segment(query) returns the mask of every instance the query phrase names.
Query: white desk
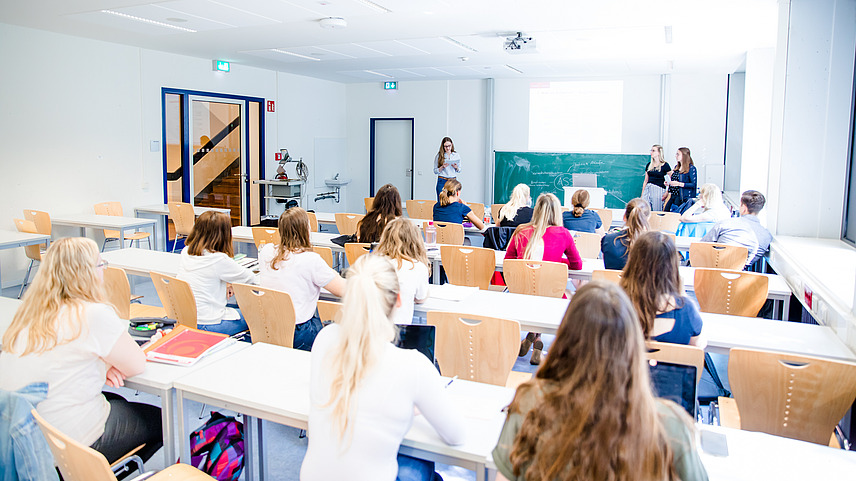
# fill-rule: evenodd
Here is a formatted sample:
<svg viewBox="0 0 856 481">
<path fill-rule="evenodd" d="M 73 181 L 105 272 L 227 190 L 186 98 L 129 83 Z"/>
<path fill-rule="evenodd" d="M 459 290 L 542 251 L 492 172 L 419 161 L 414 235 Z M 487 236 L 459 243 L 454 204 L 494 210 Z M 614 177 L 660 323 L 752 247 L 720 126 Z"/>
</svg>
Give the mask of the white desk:
<svg viewBox="0 0 856 481">
<path fill-rule="evenodd" d="M 25 233 L 14 231 L 0 230 L 0 250 L 21 247 L 36 244 L 49 244 L 51 239 L 50 235 L 40 234 Z M 0 286 L 2 286 L 2 279 L 0 276 Z"/>
<path fill-rule="evenodd" d="M 224 362 L 217 362 L 180 378 L 174 382 L 178 404 L 179 420 L 184 420 L 183 401 L 189 399 L 237 411 L 249 417 L 245 423 L 245 439 L 248 457 L 247 479 L 265 479 L 264 449 L 260 442 L 263 438 L 260 424 L 249 418 L 258 418 L 303 429 L 307 427 L 310 407 L 309 388 L 309 353 L 262 343 L 258 343 L 231 356 Z M 467 442 L 459 446 L 447 446 L 421 416 L 417 416 L 402 443 L 401 453 L 460 466 L 477 471 L 477 479 L 484 479 L 485 463 L 498 438 L 505 416 L 500 409 L 510 402 L 513 391 L 505 388 L 457 380 L 448 389 L 462 408 L 467 422 Z M 188 435 L 182 422 L 177 430 L 181 441 L 181 460 L 190 460 Z M 261 466 L 259 476 L 253 473 L 253 461 L 257 455 Z M 221 379 L 229 379 L 230 383 L 223 383 Z"/>
<path fill-rule="evenodd" d="M 145 219 L 126 217 L 113 216 L 90 214 L 79 214 L 66 216 L 52 217 L 51 220 L 52 225 L 78 227 L 80 230 L 80 236 L 85 237 L 85 228 L 117 230 L 120 234 L 120 242 L 122 247 L 124 247 L 125 231 L 148 227 L 153 228 L 153 236 L 157 238 L 157 232 L 156 221 L 152 219 Z"/>
<path fill-rule="evenodd" d="M 314 246 L 328 247 L 335 251 L 344 252 L 344 248 L 341 246 L 332 242 L 332 239 L 340 236 L 340 234 L 334 233 L 310 232 L 310 243 Z M 242 226 L 232 227 L 232 233 L 233 243 L 245 243 L 254 244 L 254 241 L 252 233 L 252 227 Z"/>
<path fill-rule="evenodd" d="M 180 261 L 180 254 L 136 248 L 125 248 L 102 253 L 102 258 L 108 262 L 111 266 L 124 269 L 128 275 L 132 275 L 148 277 L 150 272 L 157 272 L 173 276 L 177 274 Z"/>
<path fill-rule="evenodd" d="M 319 224 L 332 225 L 336 225 L 335 218 L 335 213 L 323 212 L 315 212 L 315 214 Z M 412 218 L 405 216 L 402 217 L 410 220 L 421 230 L 424 222 L 434 221 L 431 219 L 424 219 Z M 474 226 L 473 226 L 464 228 L 466 234 L 484 233 Z M 485 225 L 485 229 L 492 226 L 492 224 Z"/>
<path fill-rule="evenodd" d="M 136 217 L 144 217 L 149 218 L 154 216 L 164 234 L 161 246 L 164 251 L 166 250 L 167 238 L 167 220 L 169 213 L 168 204 L 153 204 L 134 208 Z M 220 208 L 193 206 L 194 214 L 196 217 L 207 211 L 212 211 L 230 214 L 232 210 L 225 208 Z"/>
</svg>

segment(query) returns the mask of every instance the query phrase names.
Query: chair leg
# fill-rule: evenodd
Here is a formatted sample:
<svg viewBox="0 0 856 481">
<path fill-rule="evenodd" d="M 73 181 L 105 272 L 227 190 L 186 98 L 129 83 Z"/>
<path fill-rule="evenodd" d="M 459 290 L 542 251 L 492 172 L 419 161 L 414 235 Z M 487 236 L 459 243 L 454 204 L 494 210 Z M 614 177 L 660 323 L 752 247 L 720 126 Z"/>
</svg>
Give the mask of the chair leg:
<svg viewBox="0 0 856 481">
<path fill-rule="evenodd" d="M 21 287 L 21 289 L 19 293 L 18 298 L 19 299 L 22 297 L 24 290 L 28 282 L 29 276 L 31 272 L 31 270 L 34 264 L 34 260 L 31 259 L 30 263 L 28 267 L 26 275 Z"/>
<path fill-rule="evenodd" d="M 101 252 L 103 253 L 106 247 L 106 244 L 108 240 L 109 239 L 105 237 L 105 238 L 102 244 Z"/>
</svg>

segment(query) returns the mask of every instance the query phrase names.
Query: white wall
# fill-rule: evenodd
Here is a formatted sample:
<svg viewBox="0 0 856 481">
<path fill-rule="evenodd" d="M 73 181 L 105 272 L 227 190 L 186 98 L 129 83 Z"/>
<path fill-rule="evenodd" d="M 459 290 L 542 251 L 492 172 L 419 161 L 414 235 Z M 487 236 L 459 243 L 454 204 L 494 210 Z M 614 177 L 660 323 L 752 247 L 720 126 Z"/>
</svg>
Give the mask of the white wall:
<svg viewBox="0 0 856 481">
<path fill-rule="evenodd" d="M 772 90 L 774 74 L 775 49 L 755 49 L 747 53 L 746 63 L 742 161 L 739 172 L 739 191 L 756 190 L 768 195 L 769 190 L 768 181 L 769 177 L 770 141 L 772 110 Z M 770 211 L 765 209 L 762 213 L 766 214 Z"/>
</svg>

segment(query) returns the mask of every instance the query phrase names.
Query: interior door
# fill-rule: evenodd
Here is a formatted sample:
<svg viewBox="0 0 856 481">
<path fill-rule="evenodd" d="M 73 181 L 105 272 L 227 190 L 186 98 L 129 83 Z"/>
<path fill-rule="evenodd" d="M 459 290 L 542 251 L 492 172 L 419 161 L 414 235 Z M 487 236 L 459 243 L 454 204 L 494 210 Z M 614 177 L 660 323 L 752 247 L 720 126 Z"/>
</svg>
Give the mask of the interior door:
<svg viewBox="0 0 856 481">
<path fill-rule="evenodd" d="M 413 161 L 413 118 L 410 119 L 371 119 L 372 145 L 371 162 L 373 167 L 370 196 L 374 196 L 377 189 L 388 183 L 396 185 L 403 200 L 412 199 Z"/>
</svg>

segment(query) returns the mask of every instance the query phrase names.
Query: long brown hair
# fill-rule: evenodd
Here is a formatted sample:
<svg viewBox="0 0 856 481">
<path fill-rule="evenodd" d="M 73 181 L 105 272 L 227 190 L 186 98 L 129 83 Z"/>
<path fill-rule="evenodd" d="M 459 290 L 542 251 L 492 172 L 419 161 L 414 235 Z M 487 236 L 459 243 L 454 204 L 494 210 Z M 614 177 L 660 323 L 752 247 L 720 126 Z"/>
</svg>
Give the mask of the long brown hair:
<svg viewBox="0 0 856 481">
<path fill-rule="evenodd" d="M 270 265 L 272 270 L 277 270 L 277 264 L 284 259 L 287 254 L 305 252 L 313 250 L 310 241 L 309 218 L 307 213 L 304 209 L 297 207 L 292 207 L 281 214 L 278 223 L 278 227 L 280 238 L 280 243 Z"/>
<path fill-rule="evenodd" d="M 379 244 L 376 250 L 378 254 L 383 255 L 397 262 L 397 268 L 401 268 L 403 260 L 408 260 L 414 263 L 421 262 L 430 268 L 427 256 L 427 252 L 420 231 L 410 219 L 400 217 L 388 222 L 380 238 Z"/>
<path fill-rule="evenodd" d="M 444 161 L 444 156 L 445 152 L 444 145 L 447 141 L 452 144 L 451 148 L 451 152 L 455 152 L 454 143 L 450 137 L 444 137 L 440 144 L 437 162 L 437 168 L 441 168 Z"/>
<path fill-rule="evenodd" d="M 362 218 L 358 224 L 357 230 L 359 242 L 377 242 L 380 238 L 386 224 L 391 220 L 402 215 L 401 198 L 398 190 L 393 184 L 384 184 L 377 192 L 374 198 L 371 210 Z"/>
<path fill-rule="evenodd" d="M 456 195 L 462 188 L 462 184 L 455 179 L 449 179 L 444 185 L 443 189 L 439 195 L 439 202 L 441 206 L 446 206 L 452 204 L 450 198 Z"/>
<path fill-rule="evenodd" d="M 203 255 L 204 251 L 225 253 L 230 257 L 234 255 L 232 241 L 231 220 L 228 214 L 223 212 L 207 211 L 201 214 L 196 220 L 193 228 L 186 241 L 189 255 L 198 256 Z"/>
<path fill-rule="evenodd" d="M 680 168 L 680 173 L 688 173 L 690 170 L 690 166 L 694 165 L 693 161 L 691 157 L 690 148 L 682 147 L 677 150 L 681 153 Z"/>
<path fill-rule="evenodd" d="M 548 227 L 562 225 L 561 205 L 557 197 L 551 193 L 541 193 L 537 199 L 533 211 L 532 220 L 528 223 L 522 224 L 516 228 L 512 236 L 512 242 L 515 236 L 522 235 L 521 232 L 525 229 L 532 228 L 532 233 L 524 250 L 523 258 L 528 260 L 532 258 L 532 252 L 536 244 L 541 241 Z"/>
<path fill-rule="evenodd" d="M 630 247 L 641 234 L 649 230 L 649 218 L 651 213 L 649 204 L 641 198 L 635 198 L 627 203 L 625 210 L 625 228 L 622 234 L 617 237 L 625 246 Z"/>
<path fill-rule="evenodd" d="M 679 259 L 675 244 L 669 235 L 658 231 L 650 231 L 640 235 L 629 250 L 628 259 L 622 274 L 620 284 L 634 304 L 645 339 L 649 338 L 657 314 L 666 310 L 671 302 L 680 303 L 682 298 Z"/>
<path fill-rule="evenodd" d="M 528 480 L 678 480 L 673 463 L 673 454 L 657 411 L 657 402 L 652 394 L 643 340 L 632 304 L 618 286 L 602 281 L 592 281 L 578 290 L 571 301 L 546 359 L 534 378 L 519 387 L 508 413 L 522 413 L 525 418 L 514 442 L 510 456 L 514 474 Z M 525 414 L 522 400 L 533 398 L 532 391 L 544 393 Z"/>
<path fill-rule="evenodd" d="M 572 196 L 571 200 L 573 207 L 572 213 L 574 217 L 581 217 L 590 203 L 590 196 L 587 190 L 583 189 L 578 189 Z"/>
</svg>

